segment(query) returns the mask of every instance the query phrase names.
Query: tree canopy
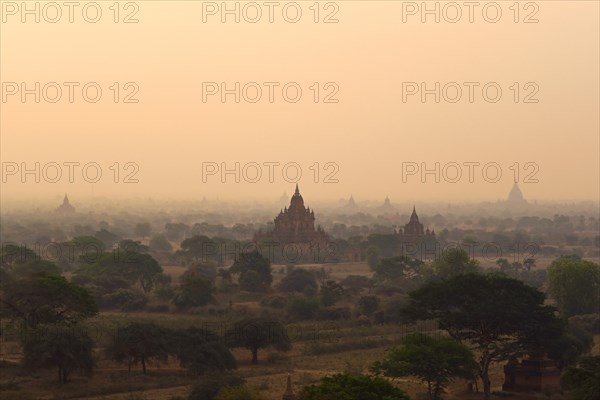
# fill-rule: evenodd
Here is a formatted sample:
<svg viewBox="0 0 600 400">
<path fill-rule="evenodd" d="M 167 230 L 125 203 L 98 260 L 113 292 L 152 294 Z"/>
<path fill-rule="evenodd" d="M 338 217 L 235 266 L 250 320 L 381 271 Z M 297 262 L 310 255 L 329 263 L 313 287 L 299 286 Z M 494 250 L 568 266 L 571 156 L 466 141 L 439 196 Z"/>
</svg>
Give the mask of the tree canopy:
<svg viewBox="0 0 600 400">
<path fill-rule="evenodd" d="M 23 341 L 24 366 L 28 369 L 32 369 L 52 367 L 57 367 L 59 383 L 63 384 L 67 383 L 69 377 L 72 372 L 77 370 L 84 374 L 90 375 L 94 366 L 93 351 L 93 342 L 87 332 L 79 327 L 60 325 L 55 325 L 36 330 L 26 335 Z"/>
<path fill-rule="evenodd" d="M 248 271 L 254 271 L 259 275 L 262 283 L 267 287 L 271 286 L 272 280 L 271 262 L 267 258 L 263 257 L 261 253 L 255 250 L 251 252 L 242 252 L 237 260 L 235 260 L 229 271 L 234 274 L 239 274 L 242 276 Z"/>
<path fill-rule="evenodd" d="M 410 400 L 407 394 L 401 390 L 393 386 L 389 381 L 382 377 L 363 375 L 353 375 L 346 373 L 341 373 L 335 375 L 322 378 L 320 384 L 305 386 L 299 394 L 299 400 Z"/>
<path fill-rule="evenodd" d="M 68 281 L 63 276 L 45 273 L 39 273 L 28 277 L 15 280 L 10 285 L 6 285 L 0 295 L 0 300 L 2 304 L 2 313 L 16 319 L 21 319 L 28 327 L 35 328 L 41 323 L 74 322 L 96 315 L 98 310 L 92 294 L 86 289 Z"/>
<path fill-rule="evenodd" d="M 393 377 L 414 376 L 427 383 L 429 400 L 437 400 L 441 398 L 441 393 L 452 378 L 474 379 L 476 375 L 478 366 L 470 349 L 456 340 L 449 338 L 434 338 L 421 333 L 408 334 L 404 339 L 401 347 L 389 348 L 384 359 L 375 363 L 371 368 L 372 372 L 381 373 L 386 376 Z"/>
<path fill-rule="evenodd" d="M 453 338 L 462 342 L 472 344 L 479 352 L 479 374 L 483 382 L 484 398 L 489 399 L 491 386 L 489 378 L 489 367 L 492 362 L 505 360 L 512 355 L 533 349 L 560 336 L 563 328 L 561 323 L 554 315 L 555 308 L 544 305 L 545 295 L 534 288 L 528 286 L 520 281 L 497 274 L 467 274 L 455 276 L 445 281 L 429 283 L 410 293 L 410 302 L 405 311 L 413 320 L 437 320 L 441 329 L 446 330 Z"/>
<path fill-rule="evenodd" d="M 572 255 L 570 256 L 562 256 L 552 262 L 548 269 L 549 287 L 552 298 L 554 298 L 561 313 L 566 318 L 580 314 L 586 314 L 598 312 L 600 308 L 600 265 L 587 260 L 582 260 L 579 256 Z"/>
<path fill-rule="evenodd" d="M 226 332 L 226 343 L 232 347 L 243 347 L 249 349 L 252 353 L 252 364 L 258 363 L 258 350 L 262 348 L 271 347 L 281 351 L 289 351 L 292 347 L 291 342 L 285 330 L 285 328 L 279 321 L 262 318 L 247 318 L 235 323 L 233 327 Z"/>
</svg>

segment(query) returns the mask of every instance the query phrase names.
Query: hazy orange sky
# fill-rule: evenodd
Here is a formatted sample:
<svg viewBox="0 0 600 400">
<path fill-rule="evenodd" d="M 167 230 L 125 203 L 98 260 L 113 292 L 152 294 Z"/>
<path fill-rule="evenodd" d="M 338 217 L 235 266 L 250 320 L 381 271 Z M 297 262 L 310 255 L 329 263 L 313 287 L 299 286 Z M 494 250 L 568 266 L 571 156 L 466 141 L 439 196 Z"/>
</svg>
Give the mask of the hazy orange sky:
<svg viewBox="0 0 600 400">
<path fill-rule="evenodd" d="M 86 22 L 82 16 L 83 1 L 73 12 L 74 23 L 68 22 L 68 8 L 58 1 L 63 17 L 52 24 L 56 9 L 44 2 L 26 2 L 32 9 L 39 3 L 40 22 L 20 12 L 21 2 L 1 1 L 0 70 L 2 85 L 1 119 L 2 199 L 47 198 L 68 192 L 71 197 L 96 195 L 120 197 L 138 196 L 272 199 L 293 191 L 293 168 L 285 181 L 281 166 L 295 162 L 303 171 L 299 183 L 315 199 L 349 197 L 368 199 L 476 200 L 505 198 L 513 183 L 515 163 L 519 163 L 521 188 L 527 198 L 541 200 L 598 199 L 600 182 L 599 69 L 599 1 L 550 1 L 520 2 L 516 16 L 513 1 L 479 2 L 469 23 L 469 9 L 458 1 L 463 18 L 452 24 L 456 9 L 440 1 L 440 23 L 431 14 L 423 24 L 418 2 L 384 1 L 318 2 L 318 17 L 312 1 L 275 2 L 272 24 L 264 2 L 227 2 L 229 8 L 239 4 L 240 23 L 230 14 L 224 24 L 218 9 L 222 2 L 178 1 L 148 1 L 120 2 L 117 24 L 112 1 L 98 1 L 85 9 L 93 20 L 97 4 L 103 13 L 97 23 Z M 205 82 L 225 83 L 228 89 L 248 84 L 246 98 L 252 99 L 258 85 L 263 97 L 254 103 L 228 95 L 223 103 L 219 94 L 202 98 Z M 224 183 L 219 174 L 203 177 L 203 163 L 232 168 L 240 162 L 240 183 L 230 174 Z M 440 183 L 430 174 L 423 183 L 420 174 L 401 177 L 408 164 L 432 168 L 440 162 Z M 102 178 L 92 185 L 81 176 L 81 165 L 94 162 L 102 169 Z M 440 81 L 440 103 L 434 102 L 434 94 L 408 96 L 406 91 L 424 82 L 430 90 Z M 83 100 L 81 87 L 95 81 L 103 95 L 96 104 Z M 302 96 L 294 103 L 284 100 L 281 88 L 291 81 L 302 89 Z M 36 184 L 34 175 L 11 174 L 15 166 L 33 169 L 37 161 L 46 172 Z M 500 167 L 503 176 L 493 183 L 481 176 L 483 164 Z M 484 99 L 481 88 L 492 81 L 488 95 L 500 86 L 503 96 L 495 103 Z M 30 90 L 40 81 L 40 102 L 36 104 L 33 93 L 21 99 L 21 82 Z M 442 169 L 453 179 L 457 163 L 464 174 L 455 184 L 444 180 Z M 129 162 L 137 164 L 136 183 L 123 183 L 126 174 L 135 170 Z M 74 182 L 68 182 L 66 162 L 76 162 Z M 63 177 L 56 183 L 51 183 L 55 163 L 62 166 Z M 47 83 L 58 82 L 63 98 L 51 104 L 56 88 Z M 252 184 L 255 163 L 262 166 L 262 179 Z M 297 24 L 285 21 L 282 8 L 290 21 L 298 8 L 303 13 Z M 270 183 L 266 163 L 280 163 Z M 137 87 L 136 103 L 123 103 L 124 97 Z M 77 82 L 71 104 L 65 82 Z M 469 162 L 476 162 L 472 184 L 467 177 Z M 445 100 L 454 98 L 457 85 L 464 92 L 456 104 Z M 257 4 L 263 15 L 256 24 L 245 20 L 254 18 Z M 475 82 L 473 103 L 464 82 Z M 337 103 L 324 103 L 324 98 L 335 90 Z M 119 162 L 119 183 L 114 183 L 114 162 Z M 271 104 L 266 82 L 273 82 L 274 98 Z M 327 174 L 334 172 L 338 182 L 324 183 Z M 120 86 L 118 104 L 114 100 L 114 82 Z M 498 6 L 502 14 L 497 23 L 491 21 Z M 131 12 L 138 23 L 122 23 Z M 524 182 L 528 172 L 538 183 Z M 314 163 L 321 169 L 315 184 Z M 338 23 L 322 22 L 328 14 Z M 317 81 L 319 102 L 313 101 Z M 526 18 L 539 20 L 535 23 L 523 23 Z"/>
</svg>

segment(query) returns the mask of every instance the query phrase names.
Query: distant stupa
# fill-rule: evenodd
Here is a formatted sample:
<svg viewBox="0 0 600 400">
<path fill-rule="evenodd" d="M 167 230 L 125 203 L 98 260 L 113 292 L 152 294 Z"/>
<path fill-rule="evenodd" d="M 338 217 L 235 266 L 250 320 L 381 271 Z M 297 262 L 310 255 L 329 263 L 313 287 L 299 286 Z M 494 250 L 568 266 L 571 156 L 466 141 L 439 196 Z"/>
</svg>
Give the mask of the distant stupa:
<svg viewBox="0 0 600 400">
<path fill-rule="evenodd" d="M 383 204 L 379 207 L 379 211 L 383 213 L 384 214 L 392 214 L 398 211 L 391 205 L 391 203 L 389 197 L 386 196 L 386 197 Z"/>
<path fill-rule="evenodd" d="M 353 197 L 353 195 L 351 195 L 347 203 L 346 208 L 351 209 L 356 209 L 357 207 L 357 205 Z"/>
<path fill-rule="evenodd" d="M 514 206 L 519 205 L 523 205 L 527 204 L 527 202 L 524 198 L 522 193 L 516 182 L 515 182 L 509 194 L 507 199 L 507 203 Z"/>
<path fill-rule="evenodd" d="M 63 201 L 63 202 L 60 206 L 55 209 L 56 214 L 66 215 L 75 213 L 75 209 L 70 203 L 67 194 L 65 194 Z"/>
</svg>

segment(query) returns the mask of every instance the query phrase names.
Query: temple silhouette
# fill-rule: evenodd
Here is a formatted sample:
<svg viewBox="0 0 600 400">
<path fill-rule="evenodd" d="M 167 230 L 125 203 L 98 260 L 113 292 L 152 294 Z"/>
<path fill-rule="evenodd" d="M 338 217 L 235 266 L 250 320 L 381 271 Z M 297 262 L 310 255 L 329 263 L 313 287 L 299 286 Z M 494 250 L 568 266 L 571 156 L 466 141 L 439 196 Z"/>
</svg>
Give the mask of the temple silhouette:
<svg viewBox="0 0 600 400">
<path fill-rule="evenodd" d="M 508 196 L 507 201 L 506 201 L 508 205 L 515 206 L 525 205 L 529 203 L 525 200 L 525 199 L 517 183 L 515 182 Z"/>
<path fill-rule="evenodd" d="M 55 209 L 55 213 L 62 215 L 68 215 L 73 214 L 75 213 L 75 209 L 70 203 L 67 194 L 65 194 L 63 201 L 63 202 L 60 206 Z"/>
<path fill-rule="evenodd" d="M 273 230 L 266 232 L 258 231 L 254 236 L 254 241 L 258 242 L 263 241 L 275 241 L 281 246 L 292 244 L 302 245 L 305 244 L 327 243 L 329 240 L 329 235 L 319 226 L 315 227 L 315 216 L 314 211 L 304 205 L 304 200 L 296 183 L 295 192 L 291 198 L 289 207 L 283 208 L 274 220 L 274 226 Z"/>
</svg>

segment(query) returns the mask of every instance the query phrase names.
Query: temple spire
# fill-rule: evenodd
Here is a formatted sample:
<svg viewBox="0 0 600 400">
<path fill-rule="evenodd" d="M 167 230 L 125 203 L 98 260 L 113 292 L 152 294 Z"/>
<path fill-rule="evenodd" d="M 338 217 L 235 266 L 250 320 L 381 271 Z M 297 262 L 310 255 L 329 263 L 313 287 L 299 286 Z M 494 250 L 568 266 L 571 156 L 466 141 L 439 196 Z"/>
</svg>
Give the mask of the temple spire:
<svg viewBox="0 0 600 400">
<path fill-rule="evenodd" d="M 296 183 L 295 191 L 295 195 L 300 195 L 298 184 Z"/>
</svg>

